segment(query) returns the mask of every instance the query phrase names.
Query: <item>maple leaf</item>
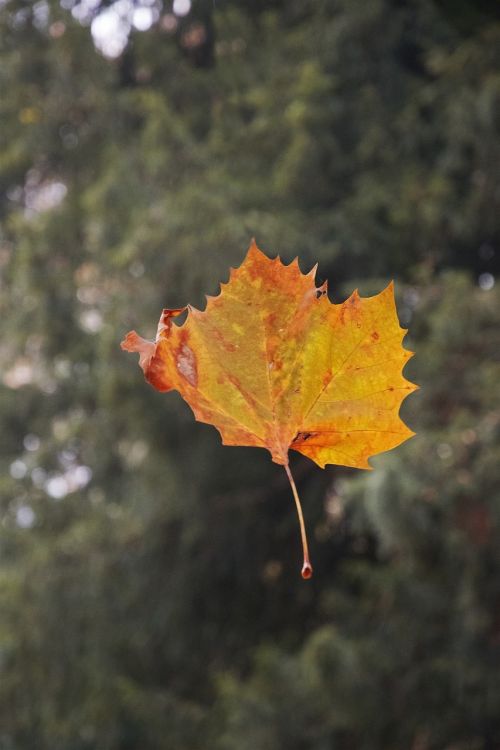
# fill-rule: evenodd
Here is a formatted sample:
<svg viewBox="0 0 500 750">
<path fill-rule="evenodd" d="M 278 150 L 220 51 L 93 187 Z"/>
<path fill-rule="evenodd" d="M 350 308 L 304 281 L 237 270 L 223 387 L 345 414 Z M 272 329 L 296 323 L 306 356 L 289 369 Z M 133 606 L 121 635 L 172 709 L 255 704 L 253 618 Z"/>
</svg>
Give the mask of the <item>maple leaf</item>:
<svg viewBox="0 0 500 750">
<path fill-rule="evenodd" d="M 406 331 L 399 326 L 392 284 L 374 297 L 361 298 L 356 290 L 343 304 L 332 304 L 327 297 L 327 284 L 315 286 L 316 265 L 308 274 L 301 273 L 297 259 L 287 265 L 262 253 L 253 241 L 241 266 L 232 270 L 218 297 L 208 297 L 205 312 L 192 307 L 163 310 L 155 342 L 146 340 L 132 330 L 120 345 L 124 350 L 140 353 L 139 362 L 148 381 L 159 391 L 177 390 L 191 407 L 197 420 L 216 426 L 225 444 L 268 448 L 273 461 L 284 466 L 291 486 L 299 518 L 304 554 L 303 577 L 310 578 L 312 574 L 302 510 L 287 458 L 290 449 L 300 452 L 322 467 L 331 463 L 370 470 L 369 457 L 396 446 L 415 434 L 399 419 L 399 408 L 404 398 L 418 387 L 404 378 L 401 370 L 413 354 L 401 345 Z M 181 326 L 172 322 L 187 309 L 189 315 Z"/>
</svg>

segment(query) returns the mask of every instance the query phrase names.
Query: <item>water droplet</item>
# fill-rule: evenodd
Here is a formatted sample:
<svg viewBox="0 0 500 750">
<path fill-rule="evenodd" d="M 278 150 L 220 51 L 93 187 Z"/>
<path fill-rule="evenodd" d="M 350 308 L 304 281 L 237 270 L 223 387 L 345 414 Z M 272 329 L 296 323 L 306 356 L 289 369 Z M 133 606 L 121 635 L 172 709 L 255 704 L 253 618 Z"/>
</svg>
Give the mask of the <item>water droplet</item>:
<svg viewBox="0 0 500 750">
<path fill-rule="evenodd" d="M 313 569 L 310 563 L 308 562 L 304 562 L 301 573 L 303 579 L 307 580 L 311 578 L 313 574 Z"/>
</svg>

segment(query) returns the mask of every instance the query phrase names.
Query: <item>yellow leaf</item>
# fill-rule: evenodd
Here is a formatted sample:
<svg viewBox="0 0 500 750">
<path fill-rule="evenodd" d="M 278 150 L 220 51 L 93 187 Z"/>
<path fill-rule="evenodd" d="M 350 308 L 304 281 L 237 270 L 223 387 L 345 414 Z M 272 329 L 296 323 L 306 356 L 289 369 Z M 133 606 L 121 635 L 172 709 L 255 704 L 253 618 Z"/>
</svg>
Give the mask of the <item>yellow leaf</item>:
<svg viewBox="0 0 500 750">
<path fill-rule="evenodd" d="M 403 348 L 402 341 L 406 331 L 399 326 L 392 283 L 378 295 L 363 299 L 355 291 L 345 303 L 334 305 L 328 299 L 325 285 L 315 287 L 315 267 L 308 275 L 301 272 L 296 259 L 288 266 L 263 254 L 253 242 L 241 267 L 231 271 L 229 282 L 221 285 L 221 294 L 208 299 L 205 312 L 189 306 L 187 318 L 181 326 L 172 323 L 186 308 L 163 311 L 155 343 L 147 341 L 131 331 L 122 343 L 124 350 L 140 352 L 140 364 L 148 381 L 160 391 L 177 390 L 190 405 L 197 419 L 217 427 L 225 444 L 268 448 L 274 461 L 286 468 L 297 505 L 305 550 L 306 574 L 311 572 L 300 505 L 288 464 L 288 453 L 291 448 L 313 459 L 321 468 L 330 463 L 369 469 L 368 457 L 393 448 L 414 434 L 399 418 L 399 408 L 404 398 L 417 387 L 404 378 L 402 370 L 412 353 Z"/>
</svg>

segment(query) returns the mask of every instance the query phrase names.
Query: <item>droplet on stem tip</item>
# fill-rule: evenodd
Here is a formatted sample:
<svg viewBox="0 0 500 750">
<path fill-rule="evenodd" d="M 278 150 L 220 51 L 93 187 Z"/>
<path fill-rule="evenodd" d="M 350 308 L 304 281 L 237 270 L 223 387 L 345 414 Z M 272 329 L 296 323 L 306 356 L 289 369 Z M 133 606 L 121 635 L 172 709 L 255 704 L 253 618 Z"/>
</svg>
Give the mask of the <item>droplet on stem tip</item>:
<svg viewBox="0 0 500 750">
<path fill-rule="evenodd" d="M 303 565 L 301 573 L 303 579 L 307 580 L 311 578 L 313 574 L 313 569 L 311 565 L 307 560 Z"/>
</svg>

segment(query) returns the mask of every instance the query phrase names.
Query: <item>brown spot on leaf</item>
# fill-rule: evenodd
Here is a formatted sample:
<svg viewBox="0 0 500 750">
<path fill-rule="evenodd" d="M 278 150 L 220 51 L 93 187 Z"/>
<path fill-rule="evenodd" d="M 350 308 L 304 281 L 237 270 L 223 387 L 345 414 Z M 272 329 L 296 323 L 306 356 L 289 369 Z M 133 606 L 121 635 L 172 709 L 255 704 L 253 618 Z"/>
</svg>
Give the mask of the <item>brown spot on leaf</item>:
<svg viewBox="0 0 500 750">
<path fill-rule="evenodd" d="M 299 442 L 305 442 L 315 435 L 317 433 L 311 432 L 298 432 L 292 442 L 294 443 Z"/>
<path fill-rule="evenodd" d="M 181 343 L 176 355 L 176 365 L 179 372 L 193 387 L 196 387 L 198 379 L 197 374 L 196 358 L 191 348 L 185 343 Z"/>
<path fill-rule="evenodd" d="M 236 351 L 238 347 L 233 343 L 227 340 L 219 329 L 213 328 L 212 333 L 215 339 L 220 342 L 221 346 L 228 352 L 232 352 Z"/>
</svg>

